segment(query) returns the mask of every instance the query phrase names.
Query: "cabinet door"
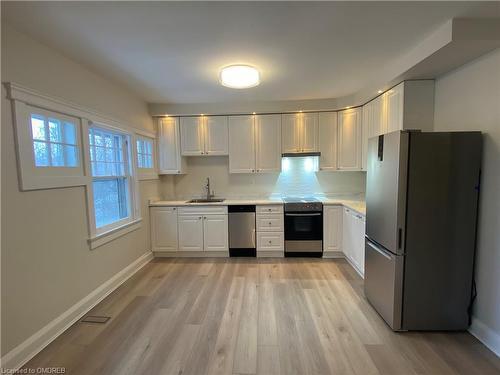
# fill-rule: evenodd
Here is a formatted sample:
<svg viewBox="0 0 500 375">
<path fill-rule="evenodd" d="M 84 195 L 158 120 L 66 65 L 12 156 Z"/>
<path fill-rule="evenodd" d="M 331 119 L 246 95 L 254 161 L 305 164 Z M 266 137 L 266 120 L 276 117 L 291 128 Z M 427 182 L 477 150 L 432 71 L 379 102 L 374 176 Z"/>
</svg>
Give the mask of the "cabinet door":
<svg viewBox="0 0 500 375">
<path fill-rule="evenodd" d="M 204 144 L 203 127 L 204 118 L 200 116 L 198 117 L 180 117 L 181 149 L 182 155 L 187 156 L 203 155 L 205 151 L 204 150 Z"/>
<path fill-rule="evenodd" d="M 342 170 L 361 170 L 361 108 L 355 108 L 342 111 L 339 112 L 338 116 L 338 168 Z"/>
<path fill-rule="evenodd" d="M 362 124 L 361 135 L 362 139 L 361 162 L 361 169 L 366 171 L 367 162 L 367 158 L 368 140 L 370 136 L 370 131 L 371 123 L 373 116 L 373 105 L 370 103 L 368 103 L 362 107 Z"/>
<path fill-rule="evenodd" d="M 337 112 L 323 112 L 319 114 L 319 150 L 321 154 L 319 162 L 320 164 L 319 169 L 327 171 L 337 169 L 337 134 L 338 130 L 337 119 Z"/>
<path fill-rule="evenodd" d="M 323 226 L 324 236 L 324 244 L 323 242 L 324 251 L 341 251 L 342 247 L 342 228 L 343 208 L 340 206 L 324 206 Z"/>
<path fill-rule="evenodd" d="M 281 170 L 281 115 L 255 115 L 256 157 L 256 172 L 262 173 L 271 172 L 275 172 L 279 173 Z"/>
<path fill-rule="evenodd" d="M 209 116 L 205 118 L 204 130 L 205 140 L 205 155 L 228 155 L 228 120 L 227 116 Z"/>
<path fill-rule="evenodd" d="M 203 251 L 203 216 L 199 215 L 178 215 L 178 225 L 179 247 L 179 251 Z"/>
<path fill-rule="evenodd" d="M 387 133 L 403 129 L 403 117 L 404 95 L 404 83 L 401 84 L 393 88 L 386 92 L 387 114 Z"/>
<path fill-rule="evenodd" d="M 177 174 L 182 172 L 182 165 L 180 149 L 179 119 L 174 117 L 168 117 L 159 119 L 158 126 L 158 148 L 159 170 L 159 174 Z"/>
<path fill-rule="evenodd" d="M 204 251 L 228 251 L 228 215 L 203 215 L 203 233 Z"/>
<path fill-rule="evenodd" d="M 351 210 L 346 208 L 343 209 L 342 228 L 342 249 L 345 256 L 352 262 L 353 260 L 353 224 Z"/>
<path fill-rule="evenodd" d="M 353 224 L 354 222 L 353 231 L 354 238 L 353 241 L 353 257 L 354 263 L 358 269 L 361 274 L 364 274 L 364 270 L 365 246 L 365 220 L 363 216 L 357 213 L 353 213 Z"/>
<path fill-rule="evenodd" d="M 281 144 L 282 148 L 282 153 L 291 153 L 300 152 L 300 114 L 282 114 L 282 140 Z"/>
<path fill-rule="evenodd" d="M 378 136 L 387 133 L 387 123 L 386 98 L 385 94 L 378 97 L 371 102 L 372 110 L 369 132 L 370 135 L 369 138 Z"/>
<path fill-rule="evenodd" d="M 152 207 L 150 211 L 151 227 L 151 231 L 152 251 L 156 252 L 169 251 L 177 251 L 178 245 L 177 214 L 177 209 L 174 207 Z"/>
<path fill-rule="evenodd" d="M 229 116 L 229 173 L 251 173 L 255 172 L 255 141 L 254 120 L 254 116 Z"/>
<path fill-rule="evenodd" d="M 301 117 L 300 148 L 300 152 L 317 152 L 319 148 L 318 129 L 318 113 L 302 113 L 300 117 Z"/>
</svg>

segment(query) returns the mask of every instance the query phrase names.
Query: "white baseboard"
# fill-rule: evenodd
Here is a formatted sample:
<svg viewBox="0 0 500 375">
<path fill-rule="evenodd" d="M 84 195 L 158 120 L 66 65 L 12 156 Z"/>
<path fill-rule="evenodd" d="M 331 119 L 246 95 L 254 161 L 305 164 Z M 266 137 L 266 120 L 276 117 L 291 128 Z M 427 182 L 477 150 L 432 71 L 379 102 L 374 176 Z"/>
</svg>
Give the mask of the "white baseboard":
<svg viewBox="0 0 500 375">
<path fill-rule="evenodd" d="M 128 266 L 116 274 L 111 278 L 48 324 L 2 357 L 1 361 L 3 369 L 19 369 L 78 320 L 139 270 L 153 259 L 153 254 L 148 251 Z"/>
<path fill-rule="evenodd" d="M 154 252 L 154 257 L 174 258 L 206 258 L 225 257 L 229 257 L 229 251 L 177 251 L 159 252 Z"/>
<path fill-rule="evenodd" d="M 342 251 L 324 251 L 323 254 L 322 258 L 328 259 L 332 259 L 345 258 L 345 257 Z"/>
<path fill-rule="evenodd" d="M 469 332 L 473 335 L 486 346 L 498 356 L 500 357 L 500 334 L 496 332 L 479 320 L 473 316 L 471 325 L 469 328 Z"/>
<path fill-rule="evenodd" d="M 265 250 L 261 250 L 256 252 L 256 257 L 269 258 L 283 258 L 284 256 L 284 251 L 282 250 L 275 251 L 271 250 L 272 251 Z"/>
</svg>

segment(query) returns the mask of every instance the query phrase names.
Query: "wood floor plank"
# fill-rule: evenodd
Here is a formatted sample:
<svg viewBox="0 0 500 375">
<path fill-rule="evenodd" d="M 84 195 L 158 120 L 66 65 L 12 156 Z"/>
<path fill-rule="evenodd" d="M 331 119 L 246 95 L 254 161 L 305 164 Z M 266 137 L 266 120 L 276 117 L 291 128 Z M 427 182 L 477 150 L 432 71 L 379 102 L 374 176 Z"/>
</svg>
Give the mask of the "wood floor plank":
<svg viewBox="0 0 500 375">
<path fill-rule="evenodd" d="M 77 322 L 29 362 L 25 368 L 64 366 L 69 375 L 148 375 L 152 374 L 185 375 L 229 374 L 234 375 L 307 375 L 311 374 L 372 375 L 444 375 L 461 374 L 500 375 L 500 359 L 467 332 L 454 333 L 392 332 L 364 296 L 363 281 L 345 260 L 303 259 L 248 259 L 223 258 L 211 259 L 155 259 L 94 308 L 91 313 L 111 316 L 110 321 L 101 325 Z"/>
</svg>

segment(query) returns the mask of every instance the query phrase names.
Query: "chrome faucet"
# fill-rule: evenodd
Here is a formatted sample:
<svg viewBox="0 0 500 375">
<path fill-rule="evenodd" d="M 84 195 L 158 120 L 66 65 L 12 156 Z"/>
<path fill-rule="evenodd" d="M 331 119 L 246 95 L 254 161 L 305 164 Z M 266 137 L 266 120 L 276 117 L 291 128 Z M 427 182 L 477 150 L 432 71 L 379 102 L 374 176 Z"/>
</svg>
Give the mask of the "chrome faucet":
<svg viewBox="0 0 500 375">
<path fill-rule="evenodd" d="M 205 188 L 206 190 L 207 195 L 206 198 L 208 200 L 212 199 L 214 197 L 214 193 L 212 191 L 211 193 L 210 184 L 210 179 L 211 178 L 207 177 L 207 180 Z"/>
</svg>

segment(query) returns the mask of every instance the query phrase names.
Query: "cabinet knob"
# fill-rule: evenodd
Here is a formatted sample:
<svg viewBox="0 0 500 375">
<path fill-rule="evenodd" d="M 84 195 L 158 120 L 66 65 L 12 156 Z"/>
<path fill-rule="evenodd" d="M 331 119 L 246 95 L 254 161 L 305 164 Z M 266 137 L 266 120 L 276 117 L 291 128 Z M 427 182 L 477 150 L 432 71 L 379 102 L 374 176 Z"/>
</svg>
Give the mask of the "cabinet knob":
<svg viewBox="0 0 500 375">
<path fill-rule="evenodd" d="M 253 170 L 252 168 L 252 172 L 255 172 L 254 168 Z"/>
<path fill-rule="evenodd" d="M 173 209 L 174 210 L 176 210 L 175 206 Z"/>
<path fill-rule="evenodd" d="M 270 244 L 273 242 L 270 240 L 267 242 Z"/>
<path fill-rule="evenodd" d="M 203 218 L 201 217 L 200 215 L 199 220 Z"/>
<path fill-rule="evenodd" d="M 272 225 L 271 221 L 270 223 L 269 221 L 269 225 Z"/>
<path fill-rule="evenodd" d="M 207 219 L 206 215 L 204 218 L 205 219 Z"/>
</svg>

